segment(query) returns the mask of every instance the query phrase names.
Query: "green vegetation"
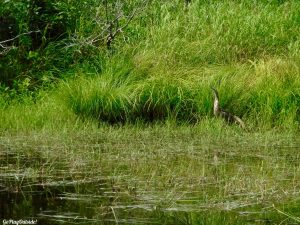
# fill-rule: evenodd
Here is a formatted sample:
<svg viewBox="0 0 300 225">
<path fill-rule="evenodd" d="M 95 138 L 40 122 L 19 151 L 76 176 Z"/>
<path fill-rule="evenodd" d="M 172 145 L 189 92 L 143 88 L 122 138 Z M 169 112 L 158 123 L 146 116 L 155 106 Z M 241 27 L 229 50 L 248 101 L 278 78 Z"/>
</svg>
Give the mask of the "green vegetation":
<svg viewBox="0 0 300 225">
<path fill-rule="evenodd" d="M 217 83 L 221 79 L 220 93 L 223 107 L 244 118 L 249 127 L 262 128 L 285 128 L 299 130 L 299 48 L 299 16 L 300 4 L 296 1 L 281 2 L 277 1 L 256 2 L 252 1 L 218 1 L 214 3 L 195 1 L 186 7 L 181 1 L 161 4 L 153 1 L 142 6 L 134 2 L 128 5 L 107 2 L 101 3 L 90 1 L 90 6 L 74 3 L 44 1 L 42 7 L 33 1 L 29 5 L 8 1 L 3 8 L 6 15 L 20 5 L 31 8 L 46 17 L 41 26 L 37 27 L 43 35 L 34 36 L 42 42 L 38 47 L 33 46 L 36 40 L 31 36 L 25 35 L 17 39 L 13 49 L 2 56 L 1 71 L 4 77 L 14 77 L 3 81 L 2 96 L 22 97 L 29 94 L 35 99 L 42 87 L 54 86 L 56 94 L 64 96 L 65 101 L 56 103 L 66 106 L 81 117 L 90 117 L 112 123 L 134 122 L 138 120 L 150 121 L 170 119 L 180 122 L 194 123 L 211 116 L 212 101 L 209 86 Z M 40 20 L 30 15 L 30 11 L 25 15 L 15 16 L 15 26 L 24 26 L 33 20 L 38 26 Z M 123 28 L 122 34 L 117 32 L 111 34 L 100 25 L 106 22 L 113 25 L 112 29 Z M 55 77 L 66 78 L 63 88 Z M 110 35 L 115 35 L 108 48 L 106 38 Z M 28 44 L 22 43 L 23 38 L 28 39 Z M 74 15 L 80 9 L 80 18 Z M 11 60 L 16 54 L 20 55 L 17 59 Z M 43 99 L 36 104 L 46 104 Z M 56 29 L 56 23 L 64 28 Z M 28 27 L 19 33 L 30 31 Z M 125 18 L 133 16 L 132 21 Z M 106 10 L 106 14 L 99 13 Z M 53 95 L 46 98 L 53 99 Z"/>
<path fill-rule="evenodd" d="M 300 2 L 293 0 L 235 1 L 175 0 L 115 1 L 111 0 L 63 1 L 7 0 L 0 3 L 0 161 L 6 162 L 0 167 L 2 174 L 12 174 L 5 182 L 6 186 L 24 185 L 17 180 L 20 173 L 28 183 L 56 184 L 64 192 L 65 182 L 94 181 L 89 187 L 74 186 L 71 194 L 86 195 L 94 191 L 101 175 L 107 188 L 124 202 L 142 206 L 136 214 L 159 218 L 161 223 L 170 224 L 178 219 L 184 224 L 247 224 L 247 219 L 238 213 L 246 212 L 256 214 L 252 219 L 255 223 L 280 222 L 286 223 L 299 222 L 299 154 L 300 90 Z M 244 130 L 212 117 L 213 98 L 210 86 L 215 86 L 219 90 L 222 107 L 242 118 L 248 128 Z M 118 216 L 129 217 L 118 205 L 108 201 L 88 206 L 95 210 L 102 206 L 102 216 L 108 211 L 109 219 L 117 221 Z M 209 218 L 205 220 L 200 212 L 210 210 Z M 37 155 L 39 160 L 30 167 L 25 161 L 34 160 Z M 105 219 L 95 213 L 88 216 L 96 219 Z M 18 158 L 11 162 L 8 157 Z M 96 192 L 98 197 L 104 194 Z"/>
<path fill-rule="evenodd" d="M 252 224 L 293 224 L 299 216 L 299 168 L 299 138 L 296 136 L 273 132 L 248 134 L 224 128 L 220 122 L 206 120 L 202 127 L 165 125 L 139 126 L 113 127 L 109 125 L 70 131 L 57 129 L 51 132 L 47 130 L 36 132 L 2 132 L 0 142 L 2 166 L 1 170 L 5 170 L 5 175 L 1 176 L 2 184 L 13 192 L 26 197 L 24 201 L 16 200 L 21 207 L 15 207 L 14 214 L 8 214 L 14 218 L 18 216 L 25 217 L 32 213 L 32 208 L 43 209 L 38 217 L 42 222 L 46 217 L 51 221 L 83 222 L 90 224 L 104 224 L 117 222 L 151 224 L 149 223 L 168 224 Z M 39 196 L 43 196 L 49 203 L 47 209 L 43 203 Z M 211 128 L 215 131 L 207 133 Z M 38 191 L 43 193 L 37 195 Z"/>
</svg>

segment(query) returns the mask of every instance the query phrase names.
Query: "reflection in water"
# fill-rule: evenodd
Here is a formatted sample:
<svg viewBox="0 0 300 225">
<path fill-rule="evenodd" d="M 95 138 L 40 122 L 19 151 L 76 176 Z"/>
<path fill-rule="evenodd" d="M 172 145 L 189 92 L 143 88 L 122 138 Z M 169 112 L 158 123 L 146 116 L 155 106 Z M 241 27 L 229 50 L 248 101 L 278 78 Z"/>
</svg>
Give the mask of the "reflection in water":
<svg viewBox="0 0 300 225">
<path fill-rule="evenodd" d="M 298 195 L 297 174 L 290 168 L 299 169 L 299 149 L 295 148 L 287 151 L 283 148 L 275 148 L 268 152 L 260 149 L 245 148 L 243 154 L 240 153 L 241 149 L 236 150 L 236 145 L 227 149 L 222 146 L 205 147 L 194 144 L 190 148 L 186 142 L 172 144 L 168 143 L 161 150 L 157 147 L 145 150 L 144 143 L 140 146 L 133 146 L 127 144 L 133 151 L 126 151 L 125 147 L 116 142 L 105 148 L 96 143 L 87 147 L 81 152 L 76 150 L 83 147 L 76 145 L 59 149 L 59 154 L 51 154 L 55 149 L 53 145 L 46 147 L 27 147 L 22 144 L 14 148 L 7 144 L 0 145 L 0 216 L 4 219 L 37 219 L 38 224 L 280 224 L 296 224 L 295 220 L 278 213 L 272 206 L 283 195 L 280 191 L 281 186 L 276 186 L 276 182 L 295 185 L 287 190 L 293 196 Z M 300 200 L 286 199 L 285 209 L 299 217 Z M 269 185 L 265 180 L 269 177 L 277 181 Z M 272 161 L 276 174 L 270 169 Z M 153 146 L 157 143 L 151 142 L 148 146 Z M 281 174 L 277 172 L 286 171 Z"/>
<path fill-rule="evenodd" d="M 209 204 L 200 204 L 197 198 L 192 196 L 200 193 L 190 193 L 186 195 L 186 199 L 179 199 L 165 209 L 159 202 L 159 196 L 154 196 L 159 193 L 135 193 L 133 196 L 130 192 L 125 192 L 111 185 L 112 181 L 103 179 L 91 182 L 76 181 L 67 181 L 55 183 L 42 184 L 23 179 L 22 184 L 12 183 L 13 177 L 9 183 L 7 177 L 5 177 L 6 181 L 1 180 L 0 205 L 1 218 L 28 219 L 37 219 L 39 224 L 109 224 L 113 223 L 128 224 L 250 224 L 273 224 L 282 221 L 282 218 L 276 214 L 272 208 L 264 208 L 263 205 L 233 205 L 238 203 L 232 202 L 218 203 L 218 209 L 223 204 L 225 209 L 230 207 L 234 210 L 217 210 L 213 207 L 209 208 Z M 284 224 L 294 224 L 291 222 Z"/>
<path fill-rule="evenodd" d="M 122 198 L 119 194 L 104 192 L 103 195 L 92 195 L 75 193 L 74 187 L 68 186 L 58 186 L 44 187 L 40 185 L 35 185 L 28 189 L 26 188 L 20 192 L 1 191 L 1 218 L 8 218 L 37 219 L 39 224 L 109 224 L 113 223 L 128 224 L 255 224 L 274 224 L 280 221 L 280 218 L 266 209 L 262 211 L 260 207 L 245 207 L 240 211 L 225 211 L 211 210 L 203 208 L 200 210 L 185 202 L 185 209 L 182 205 L 167 209 L 159 208 L 155 208 L 153 205 L 141 202 L 133 202 L 131 198 L 125 199 L 123 195 L 122 201 L 118 198 Z M 83 187 L 87 192 L 98 192 L 95 188 L 99 186 L 99 183 L 89 183 L 90 190 Z"/>
</svg>

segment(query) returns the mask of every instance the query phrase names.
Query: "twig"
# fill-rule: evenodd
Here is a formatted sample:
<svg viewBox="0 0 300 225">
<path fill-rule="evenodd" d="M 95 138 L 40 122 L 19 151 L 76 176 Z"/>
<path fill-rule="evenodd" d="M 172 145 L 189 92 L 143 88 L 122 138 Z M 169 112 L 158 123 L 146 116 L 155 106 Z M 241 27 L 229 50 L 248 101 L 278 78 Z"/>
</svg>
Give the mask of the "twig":
<svg viewBox="0 0 300 225">
<path fill-rule="evenodd" d="M 103 21 L 103 26 L 100 33 L 96 35 L 92 35 L 88 37 L 81 37 L 81 38 L 74 36 L 70 39 L 74 42 L 65 47 L 68 48 L 73 46 L 77 46 L 86 45 L 95 47 L 99 41 L 106 41 L 106 45 L 108 49 L 111 47 L 112 43 L 118 34 L 122 32 L 130 23 L 139 12 L 143 10 L 145 6 L 149 1 L 150 0 L 144 0 L 139 4 L 136 5 L 131 14 L 126 17 L 122 11 L 120 9 L 121 5 L 117 7 L 116 12 L 113 18 L 110 18 L 109 13 L 110 7 L 108 1 L 109 0 L 104 0 L 103 5 L 104 3 L 105 15 L 105 21 Z M 125 24 L 124 25 L 120 27 L 120 26 L 119 22 L 121 18 L 125 18 L 126 20 Z M 96 23 L 99 24 L 97 20 L 96 19 Z"/>
<path fill-rule="evenodd" d="M 281 214 L 282 214 L 288 217 L 288 218 L 293 220 L 297 222 L 298 223 L 300 223 L 300 218 L 298 217 L 296 217 L 292 215 L 282 211 L 276 208 L 274 204 L 273 203 L 273 208 L 278 212 Z"/>
<path fill-rule="evenodd" d="M 120 16 L 121 18 L 122 14 L 119 14 L 114 20 L 110 21 L 108 21 L 108 15 L 106 15 L 107 19 L 108 27 L 105 31 L 108 31 L 108 35 L 105 38 L 107 42 L 107 48 L 111 48 L 110 47 L 115 38 L 118 33 L 122 32 L 123 29 L 126 28 L 133 19 L 138 12 L 142 7 L 142 5 L 144 5 L 150 0 L 143 0 L 140 5 L 135 8 L 131 14 L 127 19 L 126 23 L 121 27 L 120 28 L 118 22 Z M 114 32 L 113 29 L 113 24 L 114 26 L 116 22 L 117 24 L 117 28 Z M 107 4 L 107 0 L 106 3 L 106 13 L 108 13 L 107 8 L 108 8 Z"/>
<path fill-rule="evenodd" d="M 117 33 L 122 32 L 123 29 L 126 28 L 133 19 L 137 13 L 140 8 L 141 7 L 138 7 L 134 9 L 134 10 L 127 20 L 125 24 L 126 25 L 124 25 L 120 28 L 119 28 L 114 32 L 113 37 L 113 38 L 115 37 Z M 144 0 L 141 4 L 141 5 L 146 4 L 148 0 Z"/>
<path fill-rule="evenodd" d="M 0 43 L 0 47 L 4 49 L 0 51 L 0 55 L 3 55 L 10 51 L 13 47 L 14 46 L 5 46 L 1 44 Z"/>
<path fill-rule="evenodd" d="M 0 41 L 0 48 L 2 48 L 1 52 L 0 50 L 0 55 L 4 55 L 10 51 L 10 50 L 14 48 L 14 46 L 5 46 L 4 44 L 12 41 L 15 40 L 24 35 L 28 35 L 32 33 L 38 33 L 41 31 L 39 30 L 35 31 L 32 31 L 24 33 L 22 33 L 10 39 L 4 40 L 5 41 Z"/>
<path fill-rule="evenodd" d="M 32 34 L 30 33 L 38 33 L 42 31 L 38 30 L 36 31 L 32 31 L 24 33 L 22 33 L 10 39 L 6 40 L 0 42 L 0 44 L 3 44 L 14 40 L 20 37 L 20 36 Z"/>
<path fill-rule="evenodd" d="M 118 224 L 118 220 L 116 216 L 115 212 L 112 206 L 110 206 L 111 209 L 113 213 L 115 220 L 116 224 Z"/>
</svg>

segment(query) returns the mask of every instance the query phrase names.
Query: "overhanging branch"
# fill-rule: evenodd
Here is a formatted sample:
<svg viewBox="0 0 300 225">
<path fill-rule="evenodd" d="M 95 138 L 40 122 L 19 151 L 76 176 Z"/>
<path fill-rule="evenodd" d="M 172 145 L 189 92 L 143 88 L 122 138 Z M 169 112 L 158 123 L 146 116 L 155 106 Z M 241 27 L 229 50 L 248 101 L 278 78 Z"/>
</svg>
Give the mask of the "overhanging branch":
<svg viewBox="0 0 300 225">
<path fill-rule="evenodd" d="M 17 39 L 22 36 L 31 34 L 32 33 L 39 33 L 42 31 L 38 30 L 36 31 L 29 31 L 31 32 L 22 33 L 10 39 L 2 41 L 0 41 L 0 44 L 4 44 L 5 43 L 10 42 Z"/>
<path fill-rule="evenodd" d="M 28 35 L 32 33 L 38 33 L 42 31 L 38 30 L 36 31 L 31 31 L 24 33 L 22 33 L 12 38 L 2 41 L 0 41 L 0 55 L 4 55 L 8 53 L 8 52 L 14 48 L 14 46 L 13 45 L 9 46 L 6 46 L 5 43 L 8 43 L 13 41 L 21 37 L 21 36 Z"/>
</svg>

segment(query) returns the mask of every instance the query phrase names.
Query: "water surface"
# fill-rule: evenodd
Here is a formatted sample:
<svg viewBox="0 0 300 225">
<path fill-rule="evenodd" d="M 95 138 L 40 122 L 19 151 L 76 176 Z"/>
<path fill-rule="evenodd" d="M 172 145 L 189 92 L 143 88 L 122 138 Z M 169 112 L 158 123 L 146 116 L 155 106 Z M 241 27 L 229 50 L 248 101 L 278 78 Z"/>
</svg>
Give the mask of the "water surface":
<svg viewBox="0 0 300 225">
<path fill-rule="evenodd" d="M 0 140 L 0 215 L 2 219 L 37 219 L 38 224 L 297 224 L 300 214 L 300 179 L 299 166 L 300 148 L 296 139 L 291 142 L 269 142 L 262 144 L 262 141 L 251 142 L 238 137 L 232 140 L 216 138 L 201 138 L 194 134 L 177 133 L 161 135 L 157 133 L 146 133 L 123 136 L 118 132 L 111 140 L 105 135 L 61 137 L 51 137 L 37 134 L 8 136 L 4 134 Z"/>
</svg>

